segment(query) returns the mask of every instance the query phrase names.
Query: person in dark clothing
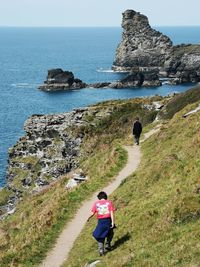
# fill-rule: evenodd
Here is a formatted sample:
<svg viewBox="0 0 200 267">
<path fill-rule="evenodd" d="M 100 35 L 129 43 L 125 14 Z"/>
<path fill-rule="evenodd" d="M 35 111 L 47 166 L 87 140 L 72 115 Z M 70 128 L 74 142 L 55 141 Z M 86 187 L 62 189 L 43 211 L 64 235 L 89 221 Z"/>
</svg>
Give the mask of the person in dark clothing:
<svg viewBox="0 0 200 267">
<path fill-rule="evenodd" d="M 141 122 L 140 122 L 138 117 L 137 116 L 133 125 L 133 129 L 132 131 L 134 138 L 135 144 L 139 145 L 139 139 L 142 132 L 142 126 Z"/>
</svg>

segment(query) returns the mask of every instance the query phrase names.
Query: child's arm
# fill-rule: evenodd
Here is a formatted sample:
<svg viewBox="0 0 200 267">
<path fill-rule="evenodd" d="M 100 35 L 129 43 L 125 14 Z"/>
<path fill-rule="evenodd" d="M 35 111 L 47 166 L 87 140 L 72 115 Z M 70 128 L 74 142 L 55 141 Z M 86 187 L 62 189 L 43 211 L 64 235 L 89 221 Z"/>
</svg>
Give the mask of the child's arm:
<svg viewBox="0 0 200 267">
<path fill-rule="evenodd" d="M 113 228 L 115 223 L 114 222 L 114 213 L 115 212 L 111 211 L 111 227 Z"/>
<path fill-rule="evenodd" d="M 89 222 L 89 220 L 93 217 L 95 213 L 91 212 L 93 213 L 88 217 L 87 222 Z"/>
</svg>

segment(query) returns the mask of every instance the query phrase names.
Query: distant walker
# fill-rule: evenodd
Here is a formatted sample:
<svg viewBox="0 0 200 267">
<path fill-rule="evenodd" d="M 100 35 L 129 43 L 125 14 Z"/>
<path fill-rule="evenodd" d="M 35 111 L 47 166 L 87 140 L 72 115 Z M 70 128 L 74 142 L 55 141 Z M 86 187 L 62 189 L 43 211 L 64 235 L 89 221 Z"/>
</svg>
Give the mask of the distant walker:
<svg viewBox="0 0 200 267">
<path fill-rule="evenodd" d="M 139 122 L 139 117 L 137 117 L 136 116 L 135 121 L 133 125 L 133 129 L 132 132 L 134 137 L 134 141 L 136 145 L 139 145 L 139 139 L 142 132 L 142 125 L 140 121 Z"/>
</svg>

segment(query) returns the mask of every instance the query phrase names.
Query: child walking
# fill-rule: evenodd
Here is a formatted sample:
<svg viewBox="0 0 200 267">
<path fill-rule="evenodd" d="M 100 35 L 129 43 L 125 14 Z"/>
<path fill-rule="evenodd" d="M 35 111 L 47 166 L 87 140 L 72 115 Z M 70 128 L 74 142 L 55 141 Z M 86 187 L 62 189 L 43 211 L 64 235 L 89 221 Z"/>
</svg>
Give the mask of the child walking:
<svg viewBox="0 0 200 267">
<path fill-rule="evenodd" d="M 114 234 L 113 229 L 115 228 L 114 219 L 114 212 L 115 210 L 113 205 L 112 202 L 107 199 L 107 195 L 105 192 L 101 191 L 97 196 L 98 200 L 93 204 L 91 212 L 92 212 L 91 217 L 90 215 L 87 221 L 88 221 L 96 214 L 98 221 L 98 223 L 93 233 L 93 237 L 97 240 L 98 244 L 98 247 L 100 256 L 104 256 L 105 250 L 111 250 L 111 242 Z M 105 239 L 106 240 L 105 249 L 104 247 Z"/>
</svg>

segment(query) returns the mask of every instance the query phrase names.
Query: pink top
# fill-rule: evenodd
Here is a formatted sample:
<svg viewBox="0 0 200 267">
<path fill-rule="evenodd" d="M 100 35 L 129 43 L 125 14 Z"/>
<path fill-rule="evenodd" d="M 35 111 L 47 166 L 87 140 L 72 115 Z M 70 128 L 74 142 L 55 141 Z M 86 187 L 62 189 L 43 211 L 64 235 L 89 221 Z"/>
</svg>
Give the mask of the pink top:
<svg viewBox="0 0 200 267">
<path fill-rule="evenodd" d="M 113 205 L 111 201 L 103 199 L 99 200 L 97 200 L 94 204 L 91 211 L 92 211 L 92 212 L 97 214 L 97 218 L 100 219 L 107 218 L 111 217 L 111 211 L 114 211 L 115 210 Z"/>
</svg>

